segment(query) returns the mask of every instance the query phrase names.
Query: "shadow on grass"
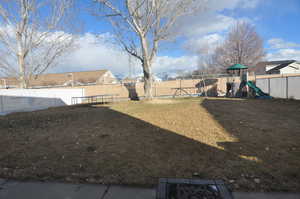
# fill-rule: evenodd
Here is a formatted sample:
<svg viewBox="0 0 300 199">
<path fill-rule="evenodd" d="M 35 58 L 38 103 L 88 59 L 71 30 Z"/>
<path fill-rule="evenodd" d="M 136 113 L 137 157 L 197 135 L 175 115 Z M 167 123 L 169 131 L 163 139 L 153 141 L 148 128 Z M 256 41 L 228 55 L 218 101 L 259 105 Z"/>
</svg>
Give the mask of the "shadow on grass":
<svg viewBox="0 0 300 199">
<path fill-rule="evenodd" d="M 300 110 L 300 105 L 298 102 L 278 100 L 235 100 L 209 99 L 204 100 L 201 104 L 226 131 L 238 140 L 235 142 L 221 142 L 217 145 L 224 147 L 225 151 L 253 162 L 249 165 L 244 165 L 238 162 L 239 167 L 244 167 L 242 175 L 237 181 L 254 178 L 262 190 L 273 191 L 300 191 L 300 152 L 299 148 L 300 140 L 299 134 L 300 126 L 299 122 L 300 118 L 299 114 L 296 110 Z"/>
<path fill-rule="evenodd" d="M 197 172 L 199 178 L 232 180 L 236 190 L 254 191 L 295 191 L 299 190 L 299 150 L 291 151 L 293 146 L 300 143 L 296 133 L 297 126 L 297 116 L 291 116 L 292 111 L 299 105 L 284 106 L 287 115 L 274 117 L 268 101 L 233 101 L 218 99 L 205 99 L 201 105 L 238 141 L 217 143 L 226 149 L 224 150 L 208 145 L 159 127 L 139 119 L 112 109 L 107 106 L 94 106 L 64 107 L 28 113 L 13 114 L 0 118 L 0 177 L 9 178 L 39 180 L 52 180 L 72 182 L 80 182 L 137 185 L 155 185 L 159 177 L 169 177 L 190 178 Z M 283 125 L 278 122 L 289 114 L 290 131 Z M 271 126 L 267 121 L 275 121 Z M 270 101 L 272 107 L 277 103 Z M 259 183 L 255 183 L 255 179 L 260 179 Z M 281 126 L 281 130 L 275 130 Z"/>
<path fill-rule="evenodd" d="M 40 180 L 56 180 L 60 181 L 121 184 L 134 185 L 155 185 L 159 177 L 166 177 L 191 178 L 196 172 L 198 178 L 211 179 L 229 179 L 235 176 L 241 165 L 251 165 L 252 161 L 244 160 L 236 155 L 183 136 L 114 110 L 108 107 L 74 106 L 27 113 L 14 114 L 4 117 L 0 117 L 0 129 L 1 133 L 0 148 L 0 177 L 5 178 Z"/>
</svg>

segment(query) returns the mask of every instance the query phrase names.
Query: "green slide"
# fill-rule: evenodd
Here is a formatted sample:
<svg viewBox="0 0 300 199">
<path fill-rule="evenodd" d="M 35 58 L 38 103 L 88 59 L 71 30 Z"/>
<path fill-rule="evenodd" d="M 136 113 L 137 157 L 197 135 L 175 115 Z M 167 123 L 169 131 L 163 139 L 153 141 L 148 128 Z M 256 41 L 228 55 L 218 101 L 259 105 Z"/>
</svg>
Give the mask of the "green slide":
<svg viewBox="0 0 300 199">
<path fill-rule="evenodd" d="M 251 81 L 249 81 L 248 80 L 247 85 L 255 91 L 256 95 L 257 95 L 261 97 L 269 96 L 269 94 L 265 93 L 259 88 Z"/>
</svg>

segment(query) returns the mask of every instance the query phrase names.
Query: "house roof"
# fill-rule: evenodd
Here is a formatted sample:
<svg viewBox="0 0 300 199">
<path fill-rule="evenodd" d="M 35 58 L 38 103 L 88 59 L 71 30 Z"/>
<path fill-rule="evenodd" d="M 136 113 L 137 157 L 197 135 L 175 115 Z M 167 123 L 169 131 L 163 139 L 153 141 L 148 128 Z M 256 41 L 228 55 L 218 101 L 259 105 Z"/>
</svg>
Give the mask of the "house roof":
<svg viewBox="0 0 300 199">
<path fill-rule="evenodd" d="M 267 73 L 271 73 L 279 70 L 291 64 L 292 63 L 297 62 L 294 60 L 288 60 L 284 61 L 280 61 L 282 62 L 277 66 L 273 68 L 272 69 L 267 71 Z"/>
<path fill-rule="evenodd" d="M 226 69 L 229 70 L 235 70 L 248 69 L 248 67 L 240 64 L 237 64 L 233 65 Z"/>
<path fill-rule="evenodd" d="M 94 71 L 73 72 L 59 73 L 53 73 L 37 75 L 37 76 L 31 78 L 30 82 L 30 86 L 32 87 L 41 86 L 59 86 L 63 85 L 68 82 L 72 82 L 74 79 L 74 82 L 87 83 L 94 83 L 105 74 L 109 70 L 96 70 Z M 8 82 L 6 83 L 9 85 L 17 85 L 18 83 L 17 79 L 15 78 L 6 78 Z"/>
<path fill-rule="evenodd" d="M 30 82 L 31 87 L 32 86 L 39 86 L 58 85 L 62 85 L 69 81 L 75 80 L 73 81 L 76 82 L 87 83 L 91 83 L 95 82 L 107 72 L 109 70 L 96 70 L 94 71 L 72 72 L 62 73 L 53 73 L 38 75 L 37 78 L 33 78 Z"/>
<path fill-rule="evenodd" d="M 255 67 L 251 67 L 250 66 L 249 71 L 254 72 L 259 75 L 262 74 L 266 74 L 266 66 L 269 65 L 279 65 L 274 68 L 270 70 L 279 70 L 278 68 L 282 67 L 283 68 L 290 64 L 297 61 L 293 60 L 282 60 L 278 61 L 269 61 L 259 62 Z M 278 69 L 275 69 L 276 68 Z"/>
<path fill-rule="evenodd" d="M 269 65 L 279 65 L 289 63 L 289 64 L 297 61 L 295 60 L 281 60 L 277 61 L 267 61 L 266 64 Z"/>
</svg>

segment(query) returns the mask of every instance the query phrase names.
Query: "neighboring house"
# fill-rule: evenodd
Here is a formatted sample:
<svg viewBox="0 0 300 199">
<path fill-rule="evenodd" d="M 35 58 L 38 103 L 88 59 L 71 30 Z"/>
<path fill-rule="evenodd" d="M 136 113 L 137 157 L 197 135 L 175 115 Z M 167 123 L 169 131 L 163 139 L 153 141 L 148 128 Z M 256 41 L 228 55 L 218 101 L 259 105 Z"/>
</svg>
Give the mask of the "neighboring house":
<svg viewBox="0 0 300 199">
<path fill-rule="evenodd" d="M 249 71 L 255 72 L 257 75 L 270 74 L 291 74 L 300 73 L 300 63 L 295 60 L 283 60 L 279 61 L 274 61 L 262 62 L 258 63 L 255 67 L 249 69 Z"/>
<path fill-rule="evenodd" d="M 138 76 L 136 77 L 131 77 L 133 78 L 127 77 L 122 80 L 122 83 L 133 83 L 144 82 L 144 77 L 142 76 Z M 158 77 L 154 75 L 151 77 L 153 78 L 153 82 L 160 82 L 163 80 Z"/>
<path fill-rule="evenodd" d="M 96 70 L 94 71 L 73 72 L 63 73 L 55 73 L 43 74 L 32 77 L 29 82 L 29 87 L 33 88 L 44 87 L 50 87 L 73 86 L 90 85 L 97 84 L 113 84 L 118 82 L 118 81 L 112 73 L 108 70 Z M 5 78 L 5 82 L 8 87 L 18 87 L 18 81 L 14 78 Z M 0 84 L 3 85 L 4 79 Z"/>
<path fill-rule="evenodd" d="M 161 79 L 155 75 L 153 75 L 152 78 L 153 82 L 160 82 L 163 80 Z M 137 78 L 137 82 L 144 82 L 144 77 L 142 76 L 138 76 Z"/>
<path fill-rule="evenodd" d="M 121 82 L 126 84 L 127 83 L 137 83 L 138 82 L 137 78 L 133 77 L 126 77 L 122 79 Z"/>
</svg>

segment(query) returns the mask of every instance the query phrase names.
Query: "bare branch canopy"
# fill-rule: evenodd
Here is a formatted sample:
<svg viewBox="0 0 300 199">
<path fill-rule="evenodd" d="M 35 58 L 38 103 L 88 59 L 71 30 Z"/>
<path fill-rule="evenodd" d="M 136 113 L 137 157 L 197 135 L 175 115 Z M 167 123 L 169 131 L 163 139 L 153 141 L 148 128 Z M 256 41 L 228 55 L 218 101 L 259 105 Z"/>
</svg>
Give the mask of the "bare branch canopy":
<svg viewBox="0 0 300 199">
<path fill-rule="evenodd" d="M 265 54 L 263 45 L 263 41 L 256 31 L 254 26 L 247 22 L 240 21 L 233 26 L 223 44 L 216 48 L 214 53 L 211 58 L 213 65 L 223 69 L 235 64 L 242 64 L 248 66 L 254 66 L 264 58 Z"/>
<path fill-rule="evenodd" d="M 175 24 L 181 16 L 187 15 L 195 12 L 198 8 L 202 7 L 207 0 L 130 0 L 118 1 L 108 0 L 94 0 L 100 5 L 99 10 L 99 15 L 104 13 L 104 14 L 111 23 L 116 37 L 119 42 L 125 51 L 136 58 L 141 61 L 143 69 L 144 79 L 144 89 L 146 98 L 151 99 L 152 97 L 152 64 L 158 52 L 160 41 L 167 40 L 173 33 L 173 29 Z"/>
<path fill-rule="evenodd" d="M 24 88 L 28 87 L 30 78 L 35 75 L 42 73 L 56 64 L 59 58 L 71 49 L 74 40 L 72 35 L 65 32 L 67 26 L 67 22 L 69 14 L 69 10 L 73 4 L 73 0 L 0 0 L 0 73 L 8 76 L 17 77 L 20 82 L 20 87 Z"/>
</svg>

